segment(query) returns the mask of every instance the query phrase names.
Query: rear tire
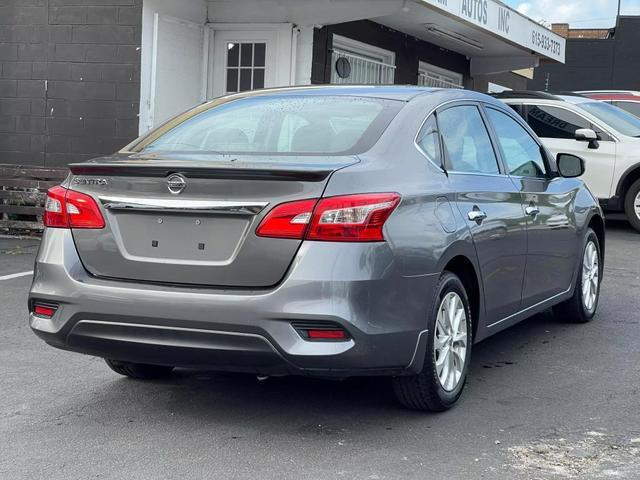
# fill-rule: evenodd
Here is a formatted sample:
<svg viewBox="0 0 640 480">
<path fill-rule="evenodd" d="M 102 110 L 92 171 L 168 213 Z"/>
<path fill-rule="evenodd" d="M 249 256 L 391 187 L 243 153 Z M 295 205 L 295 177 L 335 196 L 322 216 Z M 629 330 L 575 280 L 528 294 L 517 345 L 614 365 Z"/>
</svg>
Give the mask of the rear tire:
<svg viewBox="0 0 640 480">
<path fill-rule="evenodd" d="M 580 265 L 576 285 L 573 296 L 564 302 L 555 306 L 553 309 L 555 316 L 565 322 L 576 323 L 586 323 L 591 321 L 594 317 L 597 310 L 599 299 L 603 267 L 602 262 L 602 257 L 598 237 L 592 229 L 588 229 L 587 236 L 580 258 Z M 586 257 L 591 245 L 595 247 L 595 251 L 597 255 L 597 270 L 593 270 L 593 274 L 584 275 L 585 270 L 588 266 L 589 262 Z M 591 284 L 590 288 L 595 290 L 595 298 L 592 302 L 586 300 L 586 296 L 585 291 L 589 290 L 585 287 L 585 283 L 590 281 L 597 272 L 596 285 Z"/>
<path fill-rule="evenodd" d="M 106 364 L 115 372 L 121 375 L 140 380 L 164 378 L 171 374 L 174 367 L 170 366 L 164 366 L 141 364 L 119 361 L 117 360 L 105 359 Z"/>
<path fill-rule="evenodd" d="M 633 183 L 627 192 L 625 198 L 625 212 L 628 219 L 633 228 L 640 232 L 640 179 Z"/>
<path fill-rule="evenodd" d="M 428 333 L 427 350 L 422 371 L 418 375 L 393 377 L 393 387 L 396 398 L 405 407 L 410 409 L 437 412 L 442 412 L 452 407 L 460 397 L 465 384 L 471 354 L 472 340 L 472 325 L 470 305 L 464 285 L 456 275 L 450 272 L 444 272 L 436 288 L 436 293 L 428 319 Z M 448 321 L 446 317 L 454 318 L 447 327 Z"/>
</svg>

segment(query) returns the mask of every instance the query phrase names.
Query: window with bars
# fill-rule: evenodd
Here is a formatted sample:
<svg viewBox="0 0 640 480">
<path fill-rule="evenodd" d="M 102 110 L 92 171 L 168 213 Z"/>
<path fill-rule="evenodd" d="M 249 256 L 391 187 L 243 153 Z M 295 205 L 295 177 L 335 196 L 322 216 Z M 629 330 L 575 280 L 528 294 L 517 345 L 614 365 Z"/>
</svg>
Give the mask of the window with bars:
<svg viewBox="0 0 640 480">
<path fill-rule="evenodd" d="M 228 42 L 227 47 L 226 78 L 226 93 L 236 93 L 254 89 L 264 88 L 265 78 L 266 43 L 262 42 Z"/>
<path fill-rule="evenodd" d="M 418 85 L 421 86 L 437 88 L 463 88 L 463 77 L 461 74 L 443 69 L 420 61 L 418 77 Z"/>
<path fill-rule="evenodd" d="M 393 84 L 395 77 L 395 53 L 386 50 L 335 34 L 333 40 L 331 84 Z"/>
</svg>

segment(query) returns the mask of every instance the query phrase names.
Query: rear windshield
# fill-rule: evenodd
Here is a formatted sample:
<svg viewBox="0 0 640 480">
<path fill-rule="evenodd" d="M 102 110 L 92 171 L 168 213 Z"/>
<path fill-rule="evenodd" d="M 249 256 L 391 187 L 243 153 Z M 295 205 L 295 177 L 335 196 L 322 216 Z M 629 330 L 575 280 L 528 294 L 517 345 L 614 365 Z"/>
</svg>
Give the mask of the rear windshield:
<svg viewBox="0 0 640 480">
<path fill-rule="evenodd" d="M 359 97 L 306 95 L 308 96 L 260 96 L 238 99 L 212 108 L 186 120 L 144 147 L 143 152 L 196 152 L 262 154 L 318 154 L 331 155 L 360 153 L 367 150 L 374 144 L 401 106 L 402 102 Z"/>
</svg>

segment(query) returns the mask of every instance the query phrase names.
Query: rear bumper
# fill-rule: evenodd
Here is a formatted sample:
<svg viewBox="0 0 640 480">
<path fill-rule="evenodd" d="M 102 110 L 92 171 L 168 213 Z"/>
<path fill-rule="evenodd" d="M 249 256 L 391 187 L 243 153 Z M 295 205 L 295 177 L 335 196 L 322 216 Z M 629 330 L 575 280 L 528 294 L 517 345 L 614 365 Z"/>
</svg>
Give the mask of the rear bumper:
<svg viewBox="0 0 640 480">
<path fill-rule="evenodd" d="M 307 243 L 302 246 L 288 274 L 278 287 L 268 290 L 231 290 L 175 287 L 98 279 L 87 274 L 78 257 L 71 232 L 66 230 L 47 229 L 37 259 L 29 302 L 56 303 L 59 307 L 51 320 L 31 315 L 30 324 L 34 332 L 52 346 L 91 355 L 132 362 L 246 372 L 268 375 L 294 374 L 328 376 L 375 375 L 397 375 L 418 372 L 422 367 L 426 328 L 427 299 L 435 286 L 437 275 L 404 277 L 398 274 L 392 253 L 386 244 L 343 244 L 336 251 L 335 244 Z M 350 339 L 338 342 L 310 342 L 302 338 L 292 326 L 292 322 L 333 322 L 348 331 Z"/>
</svg>

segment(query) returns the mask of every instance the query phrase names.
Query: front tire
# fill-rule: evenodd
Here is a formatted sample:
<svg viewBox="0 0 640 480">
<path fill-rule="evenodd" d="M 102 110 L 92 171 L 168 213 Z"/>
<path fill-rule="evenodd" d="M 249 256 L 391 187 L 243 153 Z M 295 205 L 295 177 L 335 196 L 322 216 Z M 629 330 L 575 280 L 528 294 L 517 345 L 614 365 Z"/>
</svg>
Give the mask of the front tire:
<svg viewBox="0 0 640 480">
<path fill-rule="evenodd" d="M 119 374 L 134 379 L 142 380 L 163 378 L 169 376 L 174 367 L 170 366 L 164 366 L 141 364 L 108 359 L 104 359 L 110 369 Z"/>
<path fill-rule="evenodd" d="M 578 278 L 574 293 L 570 299 L 554 307 L 554 312 L 561 320 L 573 323 L 586 323 L 592 320 L 597 310 L 599 299 L 603 266 L 600 246 L 598 238 L 593 229 L 588 229 L 586 241 L 580 259 L 580 265 L 578 273 Z"/>
<path fill-rule="evenodd" d="M 625 198 L 625 212 L 628 219 L 633 228 L 640 232 L 640 179 L 633 183 L 627 192 Z"/>
<path fill-rule="evenodd" d="M 392 379 L 395 396 L 403 406 L 410 409 L 437 412 L 445 411 L 453 406 L 462 394 L 468 370 L 472 344 L 472 321 L 468 298 L 464 285 L 456 275 L 450 272 L 444 272 L 436 289 L 436 293 L 428 319 L 428 334 L 427 350 L 422 371 L 418 375 L 396 377 Z"/>
</svg>

